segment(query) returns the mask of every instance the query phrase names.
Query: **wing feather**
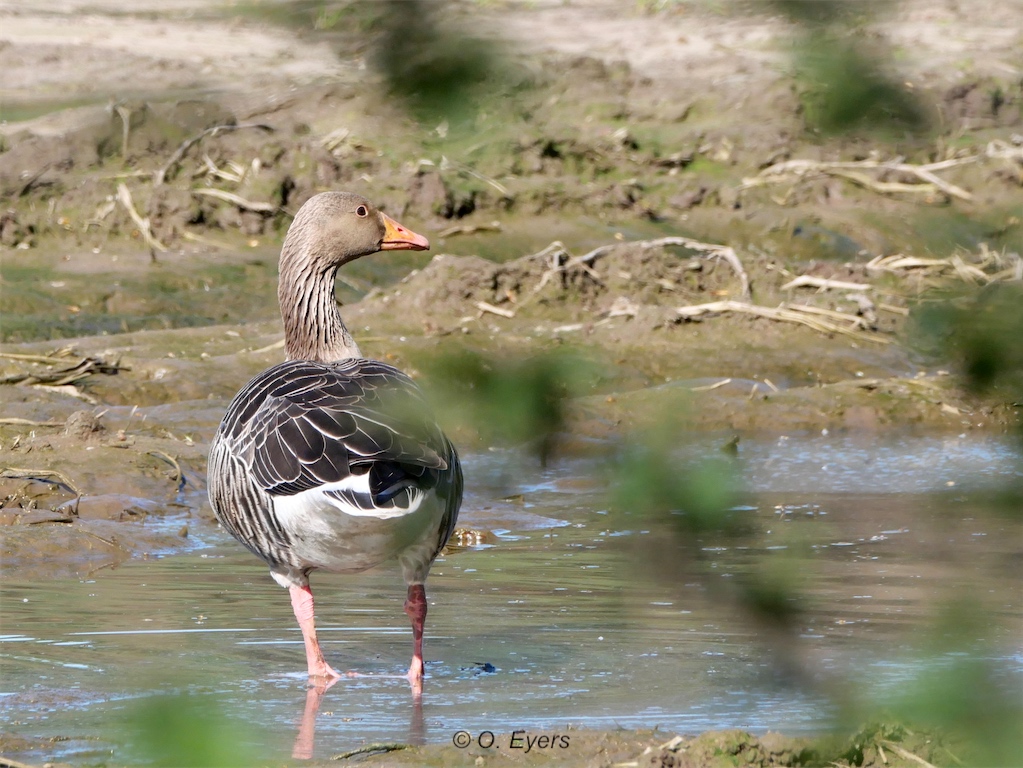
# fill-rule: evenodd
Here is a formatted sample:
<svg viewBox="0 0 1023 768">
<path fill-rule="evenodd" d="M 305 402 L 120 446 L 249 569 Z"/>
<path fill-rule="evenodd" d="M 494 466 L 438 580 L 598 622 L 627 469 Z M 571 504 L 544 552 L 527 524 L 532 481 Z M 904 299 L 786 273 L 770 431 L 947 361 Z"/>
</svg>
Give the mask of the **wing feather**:
<svg viewBox="0 0 1023 768">
<path fill-rule="evenodd" d="M 314 489 L 333 495 L 353 513 L 385 519 L 399 517 L 417 507 L 428 492 L 442 499 L 444 512 L 428 557 L 431 562 L 450 538 L 455 526 L 462 495 L 462 473 L 457 453 L 433 419 L 420 390 L 405 374 L 381 362 L 358 359 L 329 364 L 293 360 L 273 367 L 253 379 L 233 400 L 210 449 L 210 497 L 219 519 L 232 534 L 273 567 L 305 569 L 310 565 L 295 553 L 290 535 L 274 514 L 274 497 L 292 496 Z M 406 576 L 425 578 L 428 562 L 415 562 Z"/>
<path fill-rule="evenodd" d="M 355 465 L 382 462 L 391 467 L 381 474 L 394 482 L 394 467 L 408 467 L 407 476 L 435 485 L 437 471 L 448 469 L 449 444 L 429 414 L 429 409 L 418 387 L 403 373 L 383 363 L 366 360 L 351 360 L 333 364 L 292 361 L 275 366 L 252 381 L 236 398 L 222 424 L 223 437 L 236 445 L 236 452 L 248 462 L 254 480 L 271 495 L 291 495 L 350 477 Z"/>
</svg>

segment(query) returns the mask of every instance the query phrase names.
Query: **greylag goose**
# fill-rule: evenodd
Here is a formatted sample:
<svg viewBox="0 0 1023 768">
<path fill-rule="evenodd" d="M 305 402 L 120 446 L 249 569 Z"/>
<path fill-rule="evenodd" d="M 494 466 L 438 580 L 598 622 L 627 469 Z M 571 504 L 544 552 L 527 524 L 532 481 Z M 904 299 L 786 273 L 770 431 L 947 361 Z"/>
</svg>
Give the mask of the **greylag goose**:
<svg viewBox="0 0 1023 768">
<path fill-rule="evenodd" d="M 398 224 L 358 195 L 330 191 L 313 197 L 300 208 L 289 229 L 280 256 L 278 293 L 284 328 L 286 361 L 259 374 L 234 397 L 210 447 L 208 495 L 218 520 L 232 535 L 269 565 L 272 578 L 289 590 L 293 609 L 303 634 L 309 676 L 320 686 L 341 677 L 325 660 L 316 637 L 309 573 L 315 569 L 345 573 L 360 572 L 396 558 L 408 588 L 405 609 L 413 628 L 414 652 L 407 676 L 415 693 L 421 693 L 423 673 L 422 639 L 427 607 L 424 583 L 433 561 L 454 530 L 462 493 L 462 476 L 457 453 L 431 416 L 420 389 L 404 373 L 384 363 L 365 359 L 342 321 L 333 292 L 337 269 L 356 258 L 384 250 L 428 250 L 428 240 Z"/>
</svg>

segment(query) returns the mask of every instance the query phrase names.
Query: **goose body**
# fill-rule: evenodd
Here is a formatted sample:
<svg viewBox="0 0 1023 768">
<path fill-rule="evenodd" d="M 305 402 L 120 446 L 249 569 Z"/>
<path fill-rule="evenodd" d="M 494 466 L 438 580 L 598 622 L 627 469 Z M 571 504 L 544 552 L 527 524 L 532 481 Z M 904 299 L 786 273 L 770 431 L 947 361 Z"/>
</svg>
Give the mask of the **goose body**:
<svg viewBox="0 0 1023 768">
<path fill-rule="evenodd" d="M 310 677 L 331 679 L 339 676 L 324 660 L 315 633 L 309 572 L 318 569 L 343 573 L 359 572 L 397 559 L 409 591 L 405 609 L 413 625 L 414 653 L 408 676 L 415 692 L 421 691 L 423 626 L 426 614 L 425 583 L 431 564 L 454 530 L 462 493 L 462 477 L 457 453 L 433 419 L 419 388 L 404 373 L 387 364 L 363 358 L 340 318 L 333 294 L 335 271 L 346 262 L 383 249 L 425 249 L 429 243 L 373 208 L 364 198 L 344 193 L 325 193 L 312 198 L 297 214 L 282 248 L 279 291 L 288 360 L 257 375 L 234 397 L 211 445 L 208 482 L 210 501 L 221 524 L 239 541 L 268 564 L 274 580 L 291 591 L 292 604 L 303 633 Z"/>
</svg>

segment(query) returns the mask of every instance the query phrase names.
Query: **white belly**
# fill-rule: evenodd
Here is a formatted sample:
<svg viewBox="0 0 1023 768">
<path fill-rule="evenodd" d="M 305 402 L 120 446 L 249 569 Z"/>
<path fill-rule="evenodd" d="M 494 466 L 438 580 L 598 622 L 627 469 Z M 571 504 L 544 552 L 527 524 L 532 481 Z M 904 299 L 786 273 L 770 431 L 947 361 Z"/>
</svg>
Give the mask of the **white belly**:
<svg viewBox="0 0 1023 768">
<path fill-rule="evenodd" d="M 306 567 L 338 572 L 359 572 L 399 558 L 412 584 L 419 580 L 415 575 L 421 571 L 424 580 L 432 559 L 445 506 L 432 492 L 419 497 L 406 509 L 395 507 L 369 511 L 354 507 L 320 489 L 314 489 L 290 496 L 273 497 L 274 514 L 291 539 L 294 553 Z"/>
</svg>

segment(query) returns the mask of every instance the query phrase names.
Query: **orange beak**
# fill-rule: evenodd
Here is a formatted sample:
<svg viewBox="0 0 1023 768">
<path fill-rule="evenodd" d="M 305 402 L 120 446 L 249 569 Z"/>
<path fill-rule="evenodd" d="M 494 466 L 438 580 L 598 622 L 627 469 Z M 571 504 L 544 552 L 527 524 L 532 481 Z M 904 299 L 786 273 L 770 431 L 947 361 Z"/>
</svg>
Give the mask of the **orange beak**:
<svg viewBox="0 0 1023 768">
<path fill-rule="evenodd" d="M 429 241 L 423 236 L 413 232 L 386 215 L 382 213 L 380 215 L 385 227 L 385 233 L 380 245 L 380 250 L 428 250 L 430 246 Z"/>
</svg>

